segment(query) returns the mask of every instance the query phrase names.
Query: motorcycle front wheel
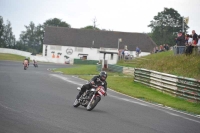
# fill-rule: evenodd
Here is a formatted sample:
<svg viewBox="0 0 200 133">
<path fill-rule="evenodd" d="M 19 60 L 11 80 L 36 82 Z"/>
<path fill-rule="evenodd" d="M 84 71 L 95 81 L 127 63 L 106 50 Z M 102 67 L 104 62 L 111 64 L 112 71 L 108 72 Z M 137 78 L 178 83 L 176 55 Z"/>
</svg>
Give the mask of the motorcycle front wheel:
<svg viewBox="0 0 200 133">
<path fill-rule="evenodd" d="M 76 98 L 73 105 L 74 107 L 78 107 L 80 104 L 78 100 Z"/>
<path fill-rule="evenodd" d="M 93 110 L 100 100 L 101 98 L 98 96 L 94 98 L 87 106 L 87 111 L 89 111 Z"/>
</svg>

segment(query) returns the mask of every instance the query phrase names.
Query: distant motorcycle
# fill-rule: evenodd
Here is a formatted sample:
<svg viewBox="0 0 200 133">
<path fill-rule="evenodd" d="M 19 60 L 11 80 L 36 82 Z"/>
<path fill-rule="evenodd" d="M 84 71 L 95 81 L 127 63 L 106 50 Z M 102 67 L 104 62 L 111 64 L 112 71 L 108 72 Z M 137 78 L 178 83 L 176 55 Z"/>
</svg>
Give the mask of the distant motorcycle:
<svg viewBox="0 0 200 133">
<path fill-rule="evenodd" d="M 38 64 L 35 62 L 33 63 L 34 67 L 38 67 Z"/>
<path fill-rule="evenodd" d="M 28 61 L 26 60 L 24 60 L 23 65 L 24 66 L 24 70 L 27 70 L 28 66 Z"/>
<path fill-rule="evenodd" d="M 34 59 L 33 62 L 34 67 L 38 67 L 38 65 L 36 61 Z"/>
<path fill-rule="evenodd" d="M 102 96 L 106 96 L 106 92 L 103 86 L 95 86 L 95 85 L 91 88 L 93 89 L 87 90 L 86 89 L 86 93 L 85 91 L 77 101 L 77 98 L 74 102 L 73 106 L 76 107 L 80 106 L 81 105 L 85 107 L 86 107 L 87 111 L 89 111 L 93 110 L 98 103 L 101 99 Z M 76 89 L 80 91 L 82 89 L 79 87 Z"/>
</svg>

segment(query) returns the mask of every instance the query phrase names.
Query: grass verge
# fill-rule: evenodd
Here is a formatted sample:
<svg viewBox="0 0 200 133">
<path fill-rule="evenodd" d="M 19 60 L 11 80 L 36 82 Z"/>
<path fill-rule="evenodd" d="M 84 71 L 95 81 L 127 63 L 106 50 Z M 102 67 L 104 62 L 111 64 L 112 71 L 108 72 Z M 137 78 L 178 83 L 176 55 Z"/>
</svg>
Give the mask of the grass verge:
<svg viewBox="0 0 200 133">
<path fill-rule="evenodd" d="M 119 61 L 117 65 L 130 67 L 139 68 L 143 68 L 160 72 L 171 74 L 179 76 L 187 77 L 191 78 L 200 79 L 200 54 L 194 55 L 193 54 L 191 55 L 186 56 L 185 54 L 179 55 L 175 55 L 174 56 L 173 51 L 165 51 L 167 52 L 162 52 L 154 54 L 149 55 L 144 57 L 137 58 L 133 60 L 128 61 L 124 61 L 124 60 Z"/>
<path fill-rule="evenodd" d="M 26 58 L 23 56 L 12 54 L 10 54 L 0 53 L 0 60 L 5 60 L 18 61 L 22 61 Z"/>
</svg>

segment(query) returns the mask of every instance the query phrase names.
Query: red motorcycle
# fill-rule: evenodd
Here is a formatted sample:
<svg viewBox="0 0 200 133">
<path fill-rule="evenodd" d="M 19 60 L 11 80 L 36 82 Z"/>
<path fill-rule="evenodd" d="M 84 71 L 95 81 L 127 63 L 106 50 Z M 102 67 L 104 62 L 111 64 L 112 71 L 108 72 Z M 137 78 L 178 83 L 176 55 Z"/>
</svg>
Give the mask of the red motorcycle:
<svg viewBox="0 0 200 133">
<path fill-rule="evenodd" d="M 25 59 L 23 63 L 24 67 L 24 70 L 27 70 L 28 66 L 28 61 L 26 60 Z"/>
<path fill-rule="evenodd" d="M 76 107 L 77 107 L 81 105 L 85 107 L 86 107 L 87 111 L 89 111 L 93 110 L 98 103 L 101 99 L 102 96 L 106 96 L 107 95 L 105 90 L 103 86 L 93 86 L 93 88 L 89 90 L 88 89 L 85 93 L 84 92 L 78 100 L 76 99 L 74 102 L 73 106 Z M 82 89 L 79 87 L 76 89 L 80 91 Z"/>
</svg>

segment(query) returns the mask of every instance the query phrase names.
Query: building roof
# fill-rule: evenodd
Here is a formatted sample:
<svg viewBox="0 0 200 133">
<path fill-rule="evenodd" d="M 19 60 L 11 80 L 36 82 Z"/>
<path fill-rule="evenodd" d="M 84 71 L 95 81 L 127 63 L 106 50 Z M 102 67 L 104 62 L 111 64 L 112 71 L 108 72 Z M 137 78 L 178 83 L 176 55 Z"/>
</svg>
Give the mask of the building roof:
<svg viewBox="0 0 200 133">
<path fill-rule="evenodd" d="M 45 28 L 44 40 L 44 44 L 51 45 L 71 46 L 78 47 L 101 48 L 99 47 L 110 48 L 118 48 L 118 40 L 120 37 L 123 41 L 119 43 L 119 49 L 124 49 L 125 45 L 127 46 L 128 50 L 133 51 L 135 51 L 137 45 L 143 52 L 149 52 L 153 50 L 153 49 L 156 45 L 148 35 L 143 33 L 130 33 L 126 32 L 108 31 L 97 30 L 79 29 L 70 28 L 62 27 L 53 27 L 49 26 Z"/>
</svg>

